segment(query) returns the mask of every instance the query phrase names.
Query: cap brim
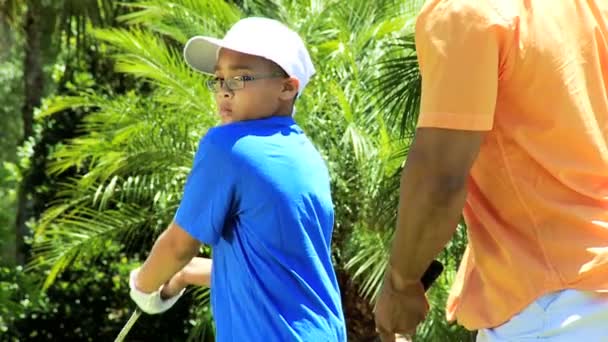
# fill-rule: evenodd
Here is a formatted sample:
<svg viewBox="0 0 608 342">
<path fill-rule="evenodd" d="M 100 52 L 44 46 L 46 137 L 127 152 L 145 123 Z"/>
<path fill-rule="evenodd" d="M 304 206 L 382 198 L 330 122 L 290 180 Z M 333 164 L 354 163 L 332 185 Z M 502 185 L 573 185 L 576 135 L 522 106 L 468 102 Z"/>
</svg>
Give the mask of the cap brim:
<svg viewBox="0 0 608 342">
<path fill-rule="evenodd" d="M 206 74 L 214 74 L 219 50 L 222 46 L 222 40 L 216 38 L 201 36 L 195 36 L 188 40 L 184 48 L 184 57 L 186 61 L 193 69 Z"/>
</svg>

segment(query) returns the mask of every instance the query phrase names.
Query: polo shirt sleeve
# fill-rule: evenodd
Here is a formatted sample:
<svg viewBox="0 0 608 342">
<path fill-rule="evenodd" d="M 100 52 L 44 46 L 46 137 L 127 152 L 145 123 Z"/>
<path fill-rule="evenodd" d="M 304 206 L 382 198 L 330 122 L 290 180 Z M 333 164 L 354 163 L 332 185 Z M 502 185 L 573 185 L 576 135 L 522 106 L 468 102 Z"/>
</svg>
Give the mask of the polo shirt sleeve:
<svg viewBox="0 0 608 342">
<path fill-rule="evenodd" d="M 417 19 L 415 37 L 418 60 L 422 77 L 420 114 L 417 127 L 430 127 L 462 130 L 485 131 L 492 130 L 498 89 L 500 49 L 501 43 L 504 38 L 500 23 L 496 23 L 483 0 L 470 1 L 460 0 L 446 1 L 436 0 L 427 2 Z"/>
<path fill-rule="evenodd" d="M 230 162 L 230 154 L 224 151 L 213 141 L 211 130 L 201 141 L 195 156 L 191 172 L 186 182 L 182 199 L 174 219 L 177 224 L 195 238 L 203 243 L 214 245 L 219 241 L 226 221 L 233 213 L 233 208 L 235 196 L 235 186 L 236 180 L 233 163 Z"/>
</svg>

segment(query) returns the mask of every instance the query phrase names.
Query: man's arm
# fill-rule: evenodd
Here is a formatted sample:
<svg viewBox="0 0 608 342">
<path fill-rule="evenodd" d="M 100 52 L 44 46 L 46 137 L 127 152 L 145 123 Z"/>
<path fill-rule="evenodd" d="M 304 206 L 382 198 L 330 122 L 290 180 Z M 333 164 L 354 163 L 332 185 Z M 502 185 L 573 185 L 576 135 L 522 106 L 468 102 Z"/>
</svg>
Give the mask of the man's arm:
<svg viewBox="0 0 608 342">
<path fill-rule="evenodd" d="M 148 257 L 139 271 L 135 283 L 136 288 L 142 292 L 149 293 L 156 291 L 186 265 L 195 257 L 198 252 L 200 246 L 200 242 L 194 238 L 173 221 L 169 226 L 157 239 Z"/>
<path fill-rule="evenodd" d="M 433 128 L 419 128 L 402 174 L 397 222 L 397 226 L 382 290 L 377 300 L 375 311 L 376 325 L 382 341 L 395 341 L 395 333 L 406 334 L 414 333 L 417 325 L 423 320 L 428 307 L 421 279 L 422 275 L 433 259 L 441 250 L 453 235 L 464 205 L 466 193 L 466 184 L 470 169 L 479 151 L 484 133 Z"/>
<path fill-rule="evenodd" d="M 479 151 L 484 132 L 451 130 L 434 128 L 419 128 L 412 146 L 404 169 L 402 173 L 396 233 L 393 242 L 389 265 L 390 277 L 394 289 L 399 290 L 414 282 L 419 282 L 422 275 L 433 259 L 444 247 L 455 231 L 465 202 L 467 181 L 470 169 Z"/>
</svg>

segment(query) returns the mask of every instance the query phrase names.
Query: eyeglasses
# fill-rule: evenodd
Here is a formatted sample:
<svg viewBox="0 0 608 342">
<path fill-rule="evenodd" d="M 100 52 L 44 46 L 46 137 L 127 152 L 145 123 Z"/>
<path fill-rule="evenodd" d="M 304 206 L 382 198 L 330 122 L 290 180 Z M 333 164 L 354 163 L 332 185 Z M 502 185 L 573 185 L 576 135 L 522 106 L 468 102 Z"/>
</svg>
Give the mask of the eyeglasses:
<svg viewBox="0 0 608 342">
<path fill-rule="evenodd" d="M 285 77 L 285 75 L 278 73 L 273 73 L 268 75 L 246 76 L 238 76 L 226 79 L 220 78 L 215 78 L 207 81 L 206 84 L 208 88 L 212 91 L 216 92 L 220 92 L 225 86 L 229 91 L 238 90 L 244 88 L 246 82 L 249 82 L 262 79 L 281 78 Z"/>
</svg>

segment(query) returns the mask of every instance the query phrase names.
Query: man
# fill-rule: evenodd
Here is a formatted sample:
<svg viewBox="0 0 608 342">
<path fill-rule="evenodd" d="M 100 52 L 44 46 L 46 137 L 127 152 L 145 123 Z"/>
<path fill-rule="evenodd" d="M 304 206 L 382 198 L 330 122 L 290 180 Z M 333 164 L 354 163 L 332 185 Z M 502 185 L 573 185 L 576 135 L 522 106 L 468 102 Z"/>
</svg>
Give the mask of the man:
<svg viewBox="0 0 608 342">
<path fill-rule="evenodd" d="M 376 305 L 376 324 L 385 341 L 393 340 L 395 333 L 412 334 L 429 308 L 418 278 L 452 236 L 462 211 L 467 222 L 469 243 L 448 301 L 447 316 L 471 330 L 479 330 L 478 341 L 571 341 L 585 338 L 589 341 L 608 341 L 608 220 L 608 0 L 429 0 L 423 8 L 416 24 L 416 42 L 422 77 L 422 98 L 418 128 L 402 177 L 397 229 L 383 288 Z"/>
</svg>

